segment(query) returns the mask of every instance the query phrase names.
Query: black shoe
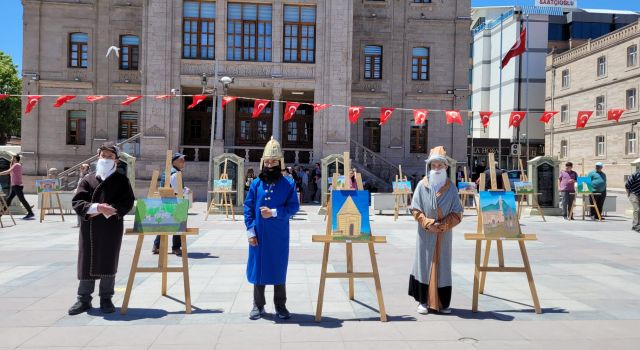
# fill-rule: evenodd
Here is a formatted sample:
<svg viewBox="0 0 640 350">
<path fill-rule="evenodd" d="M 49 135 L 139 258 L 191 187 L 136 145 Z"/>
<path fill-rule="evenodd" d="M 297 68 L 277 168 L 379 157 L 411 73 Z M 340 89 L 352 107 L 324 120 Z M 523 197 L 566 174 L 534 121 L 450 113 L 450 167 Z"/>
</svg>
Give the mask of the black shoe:
<svg viewBox="0 0 640 350">
<path fill-rule="evenodd" d="M 183 256 L 182 255 L 182 251 L 181 248 L 173 248 L 172 251 L 172 253 L 179 257 Z"/>
<path fill-rule="evenodd" d="M 84 302 L 77 300 L 68 311 L 69 316 L 70 315 L 77 315 L 89 310 L 92 308 L 91 302 Z"/>
<path fill-rule="evenodd" d="M 276 313 L 278 318 L 283 320 L 288 319 L 292 316 L 291 315 L 290 313 L 284 305 L 282 306 L 276 306 Z"/>
<path fill-rule="evenodd" d="M 27 214 L 24 218 L 23 216 L 23 220 L 30 220 L 34 219 L 34 215 L 35 216 L 33 213 L 31 213 Z"/>
<path fill-rule="evenodd" d="M 261 318 L 265 313 L 264 307 L 262 307 L 260 308 L 255 305 L 254 304 L 253 308 L 250 313 L 249 318 L 252 320 L 256 320 Z"/>
<path fill-rule="evenodd" d="M 154 245 L 152 249 L 152 254 L 157 255 L 159 254 L 159 247 L 158 247 Z"/>
<path fill-rule="evenodd" d="M 110 298 L 101 298 L 100 303 L 100 308 L 103 313 L 112 313 L 116 311 L 116 309 Z"/>
</svg>

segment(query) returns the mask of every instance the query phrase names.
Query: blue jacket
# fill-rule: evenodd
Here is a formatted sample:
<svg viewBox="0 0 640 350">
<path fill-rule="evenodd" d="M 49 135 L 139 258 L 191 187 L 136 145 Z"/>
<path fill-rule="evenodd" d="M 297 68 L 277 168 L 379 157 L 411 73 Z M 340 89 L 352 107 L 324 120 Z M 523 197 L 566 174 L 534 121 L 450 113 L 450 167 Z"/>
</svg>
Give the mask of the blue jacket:
<svg viewBox="0 0 640 350">
<path fill-rule="evenodd" d="M 260 285 L 276 285 L 285 284 L 288 264 L 289 248 L 289 219 L 300 209 L 294 181 L 287 177 L 282 177 L 274 184 L 269 185 L 257 177 L 251 184 L 244 205 L 244 217 L 247 230 L 254 229 L 258 242 L 257 247 L 249 246 L 249 250 L 246 274 L 250 283 Z M 260 211 L 262 205 L 277 210 L 277 216 L 266 219 L 262 218 Z"/>
</svg>

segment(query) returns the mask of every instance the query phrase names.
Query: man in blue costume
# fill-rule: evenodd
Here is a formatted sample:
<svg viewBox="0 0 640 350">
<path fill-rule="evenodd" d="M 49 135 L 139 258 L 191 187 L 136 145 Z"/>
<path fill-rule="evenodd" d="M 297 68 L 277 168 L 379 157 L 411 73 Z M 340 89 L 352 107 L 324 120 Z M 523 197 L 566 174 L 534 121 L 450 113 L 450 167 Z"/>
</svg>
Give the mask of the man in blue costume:
<svg viewBox="0 0 640 350">
<path fill-rule="evenodd" d="M 286 307 L 286 291 L 285 287 L 289 253 L 289 219 L 300 209 L 294 181 L 290 178 L 282 176 L 281 172 L 284 167 L 283 153 L 280 144 L 272 137 L 265 148 L 261 162 L 261 173 L 251 184 L 244 205 L 244 215 L 248 238 L 249 246 L 247 269 L 247 280 L 254 285 L 254 304 L 249 317 L 253 320 L 261 318 L 265 313 L 265 285 L 274 285 L 274 300 L 276 315 L 281 319 L 290 319 L 290 314 Z"/>
</svg>

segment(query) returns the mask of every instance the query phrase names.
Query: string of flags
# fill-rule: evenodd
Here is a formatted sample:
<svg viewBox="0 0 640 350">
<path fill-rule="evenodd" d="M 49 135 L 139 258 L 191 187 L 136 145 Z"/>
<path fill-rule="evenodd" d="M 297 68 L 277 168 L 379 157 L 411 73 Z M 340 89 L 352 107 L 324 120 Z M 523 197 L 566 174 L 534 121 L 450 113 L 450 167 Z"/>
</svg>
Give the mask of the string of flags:
<svg viewBox="0 0 640 350">
<path fill-rule="evenodd" d="M 348 108 L 348 118 L 352 125 L 356 123 L 365 109 L 380 109 L 379 125 L 384 125 L 389 121 L 396 110 L 413 112 L 413 121 L 415 125 L 425 125 L 430 112 L 444 112 L 447 124 L 456 124 L 463 125 L 462 113 L 468 113 L 471 119 L 476 111 L 480 118 L 483 128 L 488 129 L 493 112 L 489 111 L 416 109 L 385 107 L 353 106 L 330 104 L 273 100 L 249 97 L 231 96 L 223 96 L 221 105 L 223 109 L 229 103 L 238 99 L 254 101 L 252 118 L 259 118 L 266 107 L 271 103 L 285 103 L 283 119 L 285 122 L 291 120 L 298 109 L 302 105 L 312 105 L 315 113 L 331 107 Z M 179 95 L 175 94 L 167 95 L 22 95 L 0 94 L 0 100 L 14 97 L 19 98 L 26 97 L 27 101 L 24 114 L 29 114 L 36 107 L 43 97 L 56 97 L 53 108 L 59 108 L 70 101 L 83 99 L 87 102 L 93 103 L 110 98 L 124 98 L 119 105 L 128 106 L 143 98 L 152 98 L 158 100 L 166 100 L 177 97 L 192 97 L 192 102 L 186 109 L 193 109 L 212 94 L 187 95 Z M 509 116 L 508 126 L 517 128 L 527 116 L 527 111 L 512 111 Z M 576 129 L 584 128 L 592 115 L 594 111 L 578 111 Z M 607 113 L 607 119 L 618 122 L 625 110 L 621 109 L 610 109 Z M 559 111 L 543 111 L 538 121 L 547 124 Z"/>
</svg>

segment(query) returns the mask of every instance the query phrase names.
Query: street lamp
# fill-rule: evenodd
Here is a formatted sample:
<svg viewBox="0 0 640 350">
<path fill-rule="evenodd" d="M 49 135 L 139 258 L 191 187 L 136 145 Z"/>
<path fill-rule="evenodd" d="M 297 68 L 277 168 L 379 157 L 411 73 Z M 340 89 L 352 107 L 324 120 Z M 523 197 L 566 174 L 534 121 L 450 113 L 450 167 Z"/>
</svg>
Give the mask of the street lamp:
<svg viewBox="0 0 640 350">
<path fill-rule="evenodd" d="M 207 178 L 208 187 L 207 191 L 210 191 L 212 188 L 212 164 L 213 154 L 214 136 L 218 127 L 216 116 L 218 112 L 218 89 L 217 85 L 214 79 L 213 95 L 212 114 L 212 118 L 210 130 L 210 140 L 208 172 L 208 180 Z M 227 90 L 230 84 L 234 83 L 234 78 L 232 77 L 224 76 L 217 81 L 222 84 L 223 90 L 223 96 L 227 94 Z M 202 76 L 203 94 L 207 83 L 206 73 L 203 73 Z M 217 80 L 217 64 L 216 66 L 215 76 Z M 223 113 L 222 108 L 218 113 Z M 207 201 L 209 201 L 209 197 L 207 195 Z"/>
</svg>

